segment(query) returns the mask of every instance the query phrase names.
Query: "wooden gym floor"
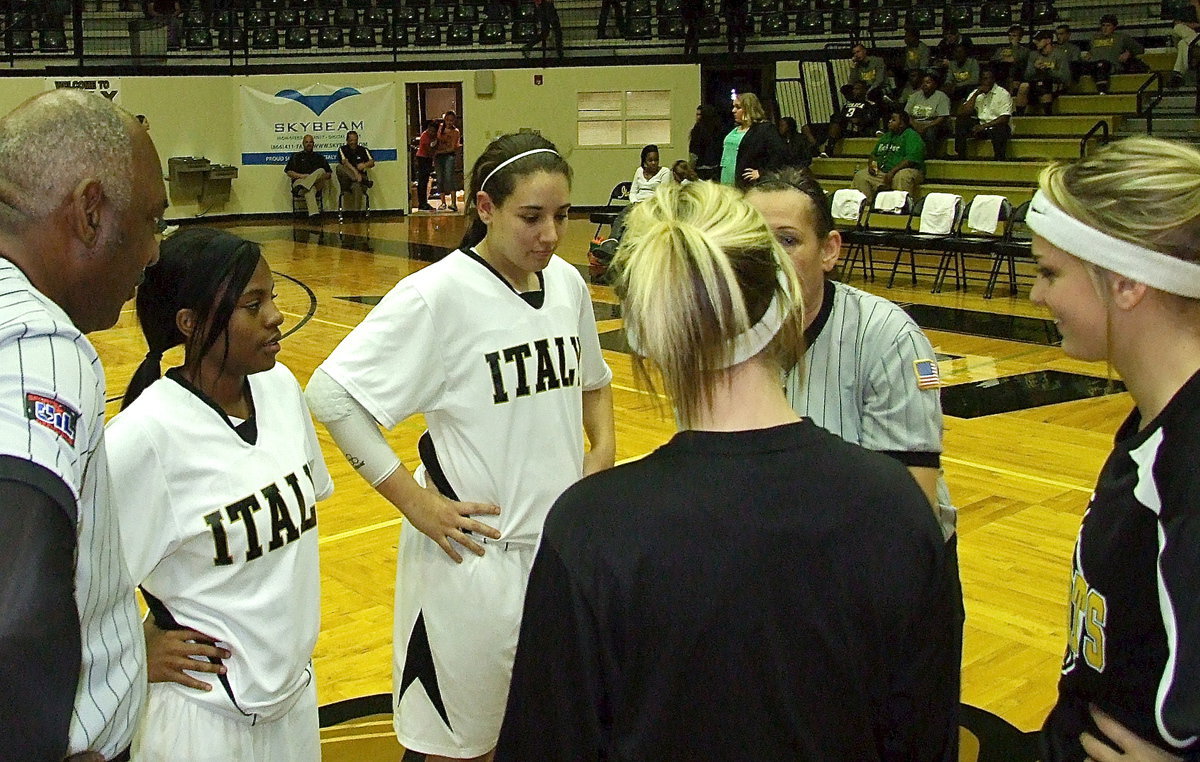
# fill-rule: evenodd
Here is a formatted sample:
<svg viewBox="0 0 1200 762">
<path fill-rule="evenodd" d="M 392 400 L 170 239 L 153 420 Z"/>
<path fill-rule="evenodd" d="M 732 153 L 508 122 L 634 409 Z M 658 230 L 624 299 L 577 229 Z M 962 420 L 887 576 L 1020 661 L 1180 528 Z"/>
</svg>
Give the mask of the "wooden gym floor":
<svg viewBox="0 0 1200 762">
<path fill-rule="evenodd" d="M 1079 522 L 1115 430 L 1132 405 L 1127 393 L 1116 393 L 1048 404 L 1038 402 L 1104 392 L 1105 366 L 1071 360 L 1047 341 L 1046 315 L 1028 302 L 1028 283 L 1012 298 L 1002 286 L 993 300 L 983 300 L 980 286 L 933 295 L 927 275 L 914 287 L 853 283 L 912 307 L 920 322 L 954 328 L 926 331 L 940 356 L 945 398 L 963 417 L 946 415 L 943 467 L 959 516 L 959 555 L 967 615 L 963 664 L 963 700 L 1027 731 L 1037 728 L 1052 705 L 1064 645 L 1070 556 Z M 280 358 L 304 385 L 317 366 L 395 282 L 457 245 L 464 224 L 460 216 L 419 216 L 321 225 L 283 221 L 225 226 L 260 243 L 273 270 L 287 335 Z M 326 459 L 336 484 L 335 494 L 318 508 L 322 578 L 322 629 L 314 657 L 320 705 L 391 691 L 392 592 L 400 514 L 356 476 L 318 425 Z M 613 369 L 618 461 L 642 456 L 670 438 L 674 427 L 633 384 L 628 355 L 606 349 L 605 357 Z M 115 415 L 128 378 L 146 350 L 129 304 L 117 327 L 91 336 L 108 371 L 109 413 Z M 591 287 L 601 330 L 608 346 L 622 346 L 611 288 Z M 559 255 L 582 266 L 594 227 L 581 216 L 571 220 Z M 417 466 L 416 442 L 424 423 L 416 416 L 387 435 L 408 468 Z M 179 355 L 167 355 L 166 364 L 179 363 Z M 1019 384 L 996 382 L 1014 376 Z"/>
</svg>

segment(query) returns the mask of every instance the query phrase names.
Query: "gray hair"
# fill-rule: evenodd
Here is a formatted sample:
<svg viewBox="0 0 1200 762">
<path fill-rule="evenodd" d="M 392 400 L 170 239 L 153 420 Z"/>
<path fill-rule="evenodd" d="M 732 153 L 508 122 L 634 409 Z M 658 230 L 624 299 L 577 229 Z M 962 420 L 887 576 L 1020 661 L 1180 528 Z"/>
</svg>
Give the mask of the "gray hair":
<svg viewBox="0 0 1200 762">
<path fill-rule="evenodd" d="M 99 181 L 105 195 L 118 210 L 126 209 L 131 201 L 133 145 L 129 115 L 103 96 L 64 87 L 35 97 L 0 120 L 0 229 L 18 229 L 43 219 L 62 203 L 84 178 L 93 178 Z"/>
</svg>

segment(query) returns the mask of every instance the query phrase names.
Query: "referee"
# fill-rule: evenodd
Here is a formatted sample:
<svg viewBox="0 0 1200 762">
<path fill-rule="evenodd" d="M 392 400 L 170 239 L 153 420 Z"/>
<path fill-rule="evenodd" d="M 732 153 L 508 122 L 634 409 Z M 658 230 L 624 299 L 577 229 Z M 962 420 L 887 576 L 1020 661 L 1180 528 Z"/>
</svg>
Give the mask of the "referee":
<svg viewBox="0 0 1200 762">
<path fill-rule="evenodd" d="M 155 261 L 166 198 L 158 155 L 145 129 L 105 98 L 79 91 L 57 90 L 34 97 L 0 120 L 0 507 L 0 755 L 5 759 L 41 762 L 76 754 L 78 759 L 128 760 L 128 749 L 146 691 L 144 642 L 132 587 L 119 542 L 117 516 L 111 506 L 103 437 L 105 377 L 99 358 L 84 334 L 113 326 L 147 267 Z"/>
</svg>

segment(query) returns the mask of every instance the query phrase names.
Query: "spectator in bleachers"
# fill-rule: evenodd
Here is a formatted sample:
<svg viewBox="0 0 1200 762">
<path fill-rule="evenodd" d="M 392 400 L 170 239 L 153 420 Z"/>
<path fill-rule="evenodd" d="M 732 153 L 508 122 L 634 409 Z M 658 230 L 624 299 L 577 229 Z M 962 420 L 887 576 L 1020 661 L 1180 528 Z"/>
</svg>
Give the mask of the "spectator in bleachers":
<svg viewBox="0 0 1200 762">
<path fill-rule="evenodd" d="M 641 151 L 640 166 L 635 170 L 629 194 L 629 202 L 634 203 L 642 201 L 654 195 L 659 186 L 671 176 L 671 172 L 668 168 L 661 166 L 658 145 L 650 144 L 643 147 Z"/>
<path fill-rule="evenodd" d="M 1171 37 L 1176 40 L 1177 54 L 1169 84 L 1176 87 L 1182 83 L 1189 66 L 1190 44 L 1200 33 L 1200 0 L 1189 0 L 1189 5 L 1178 12 L 1179 18 L 1173 19 Z"/>
<path fill-rule="evenodd" d="M 981 72 L 979 85 L 968 97 L 960 108 L 955 124 L 955 148 L 958 159 L 966 158 L 967 139 L 991 139 L 994 156 L 997 160 L 1007 159 L 1007 146 L 1011 133 L 1011 117 L 1013 106 L 1011 95 L 1002 87 L 996 84 L 995 75 L 989 68 Z"/>
<path fill-rule="evenodd" d="M 748 0 L 724 0 L 724 5 L 726 12 L 726 25 L 728 50 L 731 54 L 744 52 L 747 34 L 749 30 L 748 5 Z"/>
<path fill-rule="evenodd" d="M 621 0 L 602 0 L 597 31 L 597 38 L 603 40 L 608 36 L 607 32 L 608 20 L 610 12 L 614 15 L 617 27 L 618 36 L 623 37 L 625 34 L 625 25 L 622 4 Z"/>
<path fill-rule="evenodd" d="M 350 203 L 344 208 L 356 211 L 365 208 L 365 191 L 374 185 L 368 177 L 367 171 L 375 166 L 375 161 L 367 147 L 360 144 L 357 131 L 352 130 L 347 133 L 346 142 L 339 150 L 339 163 L 335 170 L 342 193 L 350 197 Z"/>
<path fill-rule="evenodd" d="M 823 159 L 834 154 L 837 143 L 844 137 L 856 137 L 874 135 L 879 123 L 879 111 L 867 98 L 866 83 L 860 80 L 853 83 L 850 94 L 842 108 L 830 121 L 827 139 L 820 154 Z"/>
<path fill-rule="evenodd" d="M 302 150 L 293 154 L 285 167 L 285 173 L 291 180 L 292 194 L 304 197 L 309 218 L 317 217 L 319 211 L 318 197 L 323 191 L 331 175 L 330 165 L 323 155 L 315 151 L 315 138 L 310 134 L 303 137 Z"/>
<path fill-rule="evenodd" d="M 553 0 L 533 0 L 536 12 L 536 17 L 539 29 L 539 35 L 523 47 L 522 53 L 525 57 L 529 56 L 534 48 L 541 44 L 544 53 L 547 41 L 552 31 L 554 35 L 555 56 L 560 59 L 563 57 L 562 29 L 560 20 Z"/>
<path fill-rule="evenodd" d="M 777 128 L 767 117 L 758 97 L 752 93 L 740 93 L 734 99 L 732 110 L 736 125 L 724 139 L 721 166 L 721 183 L 745 189 L 756 181 L 763 172 L 780 168 L 786 152 Z"/>
<path fill-rule="evenodd" d="M 146 18 L 150 20 L 154 20 L 164 25 L 167 31 L 167 43 L 168 49 L 178 49 L 179 45 L 180 27 L 182 12 L 182 8 L 179 0 L 145 0 L 143 7 Z"/>
<path fill-rule="evenodd" d="M 41 21 L 41 28 L 49 30 L 62 30 L 66 22 L 67 15 L 71 12 L 71 0 L 45 0 L 45 4 Z"/>
<path fill-rule="evenodd" d="M 443 196 L 439 209 L 448 209 L 453 212 L 457 212 L 455 178 L 455 162 L 457 153 L 461 144 L 461 132 L 456 125 L 456 113 L 448 110 L 443 116 L 438 129 L 435 151 L 435 168 L 439 193 Z"/>
<path fill-rule="evenodd" d="M 1006 86 L 1010 91 L 1015 92 L 1023 79 L 1024 73 L 1031 51 L 1022 41 L 1024 33 L 1023 28 L 1019 25 L 1012 25 L 1008 31 L 1008 44 L 997 48 L 992 57 L 997 77 L 999 83 Z"/>
<path fill-rule="evenodd" d="M 887 74 L 886 67 L 881 57 L 869 55 L 865 46 L 861 43 L 857 43 L 852 47 L 851 58 L 851 64 L 847 81 L 841 88 L 842 97 L 849 98 L 852 86 L 857 82 L 863 82 L 866 86 L 868 99 L 876 103 L 881 101 Z"/>
<path fill-rule="evenodd" d="M 932 158 L 940 153 L 940 149 L 949 131 L 948 123 L 951 111 L 951 104 L 948 96 L 940 88 L 941 82 L 937 74 L 930 72 L 923 77 L 921 89 L 911 95 L 905 105 L 905 111 L 910 115 L 912 129 L 923 138 L 926 146 L 926 155 Z"/>
<path fill-rule="evenodd" d="M 1054 35 L 1048 30 L 1038 31 L 1034 38 L 1036 51 L 1030 58 L 1025 70 L 1024 79 L 1016 94 L 1016 114 L 1024 114 L 1031 99 L 1035 99 L 1041 106 L 1043 114 L 1049 115 L 1054 101 L 1061 92 L 1070 86 L 1072 82 L 1069 61 L 1066 52 L 1054 45 Z"/>
<path fill-rule="evenodd" d="M 1082 68 L 1083 64 L 1082 60 L 1083 54 L 1079 46 L 1071 41 L 1072 30 L 1068 24 L 1061 24 L 1055 28 L 1055 42 L 1058 47 L 1066 52 L 1073 81 L 1078 81 L 1083 72 Z"/>
<path fill-rule="evenodd" d="M 891 110 L 903 110 L 910 96 L 914 93 L 920 90 L 922 81 L 924 76 L 924 70 L 911 70 L 907 72 L 907 79 L 899 89 L 894 98 L 889 99 L 885 105 Z"/>
<path fill-rule="evenodd" d="M 1082 55 L 1081 73 L 1091 73 L 1099 93 L 1108 93 L 1111 75 L 1115 73 L 1135 73 L 1149 71 L 1148 66 L 1138 58 L 1144 51 L 1143 46 L 1129 34 L 1118 30 L 1118 22 L 1115 15 L 1107 14 L 1101 17 L 1098 31 L 1093 37 L 1088 51 Z"/>
<path fill-rule="evenodd" d="M 708 104 L 700 104 L 696 110 L 696 121 L 689 135 L 689 159 L 702 180 L 720 180 L 722 145 L 724 133 L 716 107 Z"/>
<path fill-rule="evenodd" d="M 903 67 L 906 72 L 922 71 L 930 67 L 930 47 L 920 40 L 918 29 L 911 27 L 906 27 L 904 33 L 904 50 Z"/>
<path fill-rule="evenodd" d="M 779 118 L 778 125 L 780 135 L 785 147 L 785 155 L 783 161 L 783 166 L 787 167 L 808 168 L 812 161 L 812 145 L 809 141 L 808 137 L 799 130 L 795 119 L 789 116 Z"/>
<path fill-rule="evenodd" d="M 911 118 L 907 112 L 897 111 L 891 115 L 884 135 L 879 138 L 866 167 L 857 171 L 852 180 L 853 187 L 872 199 L 878 190 L 903 190 L 914 196 L 924 178 L 923 174 L 925 163 L 925 144 L 921 137 L 911 126 Z"/>
<path fill-rule="evenodd" d="M 945 27 L 943 37 L 933 51 L 933 67 L 944 70 L 953 58 L 955 46 L 963 45 L 970 49 L 973 44 L 971 38 L 960 33 L 956 26 L 952 25 Z"/>
<path fill-rule="evenodd" d="M 682 19 L 684 28 L 684 35 L 683 54 L 686 60 L 698 61 L 699 51 L 699 23 L 705 12 L 704 0 L 680 0 L 680 15 Z"/>
<path fill-rule="evenodd" d="M 980 67 L 977 59 L 969 55 L 966 46 L 960 44 L 955 48 L 953 59 L 949 62 L 943 89 L 953 102 L 959 102 L 980 84 Z"/>
<path fill-rule="evenodd" d="M 418 138 L 415 154 L 416 162 L 417 191 L 418 209 L 424 211 L 434 211 L 433 207 L 428 203 L 429 180 L 434 175 L 434 160 L 439 122 L 435 120 L 427 120 L 423 131 Z"/>
</svg>

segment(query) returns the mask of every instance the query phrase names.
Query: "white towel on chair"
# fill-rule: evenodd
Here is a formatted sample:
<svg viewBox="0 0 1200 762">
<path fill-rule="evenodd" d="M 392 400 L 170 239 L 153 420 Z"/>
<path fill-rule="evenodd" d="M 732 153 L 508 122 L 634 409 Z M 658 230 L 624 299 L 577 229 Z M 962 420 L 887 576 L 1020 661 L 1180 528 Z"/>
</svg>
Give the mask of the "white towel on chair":
<svg viewBox="0 0 1200 762">
<path fill-rule="evenodd" d="M 1005 196 L 991 195 L 976 195 L 973 200 L 967 223 L 970 229 L 994 235 L 999 223 L 1000 208 L 1005 200 Z"/>
<path fill-rule="evenodd" d="M 837 219 L 858 221 L 862 202 L 866 198 L 863 193 L 855 189 L 840 189 L 834 192 L 831 208 L 832 216 Z"/>
<path fill-rule="evenodd" d="M 954 225 L 956 208 L 961 199 L 960 195 L 945 193 L 931 193 L 925 196 L 922 212 L 920 219 L 919 232 L 941 235 L 950 234 Z"/>
<path fill-rule="evenodd" d="M 907 201 L 908 195 L 907 191 L 892 190 L 888 191 L 879 191 L 876 195 L 874 201 L 874 208 L 879 211 L 892 212 L 898 211 L 903 208 Z"/>
</svg>

